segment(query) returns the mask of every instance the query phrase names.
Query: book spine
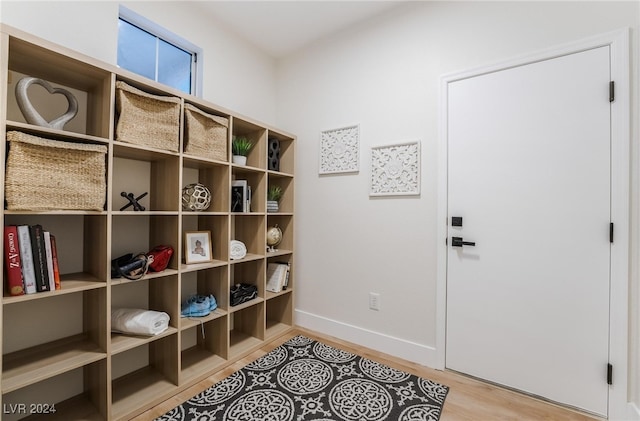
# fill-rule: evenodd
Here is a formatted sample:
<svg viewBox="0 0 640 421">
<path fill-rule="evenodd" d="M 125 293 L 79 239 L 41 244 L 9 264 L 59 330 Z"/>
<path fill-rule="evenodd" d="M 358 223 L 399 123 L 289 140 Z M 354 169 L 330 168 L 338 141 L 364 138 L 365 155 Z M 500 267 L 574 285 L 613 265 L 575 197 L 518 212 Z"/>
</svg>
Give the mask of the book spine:
<svg viewBox="0 0 640 421">
<path fill-rule="evenodd" d="M 52 256 L 52 260 L 54 277 L 55 289 L 60 291 L 61 287 L 61 283 L 58 258 L 57 250 L 56 239 L 54 235 L 50 235 L 51 250 Z"/>
<path fill-rule="evenodd" d="M 247 186 L 247 197 L 245 209 L 245 212 L 251 212 L 251 211 L 252 191 L 251 186 Z"/>
<path fill-rule="evenodd" d="M 32 253 L 36 283 L 36 288 L 38 292 L 50 291 L 48 275 L 48 270 L 46 267 L 46 259 L 44 247 L 44 240 L 42 226 L 40 225 L 30 225 L 29 229 L 31 240 Z"/>
<path fill-rule="evenodd" d="M 35 277 L 35 273 L 32 252 L 31 242 L 30 238 L 29 227 L 25 225 L 18 226 L 18 238 L 24 283 L 25 287 L 25 292 L 29 294 L 37 292 Z"/>
<path fill-rule="evenodd" d="M 52 291 L 56 290 L 53 266 L 52 252 L 51 247 L 50 232 L 44 230 L 43 235 L 44 242 L 46 266 L 48 274 L 49 282 L 49 290 Z"/>
<path fill-rule="evenodd" d="M 13 225 L 9 226 L 5 226 L 4 232 L 5 232 L 4 244 L 6 279 L 6 286 L 8 294 L 12 296 L 25 295 L 21 266 L 20 252 L 18 240 L 18 233 L 17 226 Z"/>
<path fill-rule="evenodd" d="M 290 262 L 287 262 L 286 265 L 286 272 L 283 286 L 283 290 L 285 290 L 288 288 L 289 282 L 291 265 Z"/>
</svg>

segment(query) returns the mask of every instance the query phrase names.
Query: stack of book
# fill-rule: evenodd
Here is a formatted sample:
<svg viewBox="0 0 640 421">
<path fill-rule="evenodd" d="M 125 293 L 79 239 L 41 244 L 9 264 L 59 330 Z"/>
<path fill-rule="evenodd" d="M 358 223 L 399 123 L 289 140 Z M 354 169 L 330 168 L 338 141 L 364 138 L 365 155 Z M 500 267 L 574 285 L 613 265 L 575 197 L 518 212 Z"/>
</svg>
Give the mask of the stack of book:
<svg viewBox="0 0 640 421">
<path fill-rule="evenodd" d="M 5 281 L 7 293 L 12 296 L 57 290 L 61 288 L 60 278 L 55 237 L 43 229 L 40 224 L 34 225 L 9 225 L 4 228 Z"/>
<path fill-rule="evenodd" d="M 276 262 L 274 263 L 269 263 L 267 269 L 267 284 L 266 289 L 271 292 L 278 293 L 282 291 L 287 289 L 289 283 L 290 269 L 290 263 L 286 262 Z"/>
</svg>

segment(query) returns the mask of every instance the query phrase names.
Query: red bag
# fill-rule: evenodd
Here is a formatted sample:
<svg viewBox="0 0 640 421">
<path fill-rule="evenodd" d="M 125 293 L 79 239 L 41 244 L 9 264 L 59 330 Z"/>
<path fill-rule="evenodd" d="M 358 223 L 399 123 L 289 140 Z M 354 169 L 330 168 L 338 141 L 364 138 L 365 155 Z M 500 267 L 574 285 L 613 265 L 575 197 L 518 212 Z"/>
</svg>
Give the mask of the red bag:
<svg viewBox="0 0 640 421">
<path fill-rule="evenodd" d="M 154 259 L 150 264 L 148 268 L 154 272 L 160 272 L 166 269 L 172 256 L 174 252 L 173 248 L 170 246 L 164 245 L 160 245 L 155 247 L 146 254 Z"/>
</svg>

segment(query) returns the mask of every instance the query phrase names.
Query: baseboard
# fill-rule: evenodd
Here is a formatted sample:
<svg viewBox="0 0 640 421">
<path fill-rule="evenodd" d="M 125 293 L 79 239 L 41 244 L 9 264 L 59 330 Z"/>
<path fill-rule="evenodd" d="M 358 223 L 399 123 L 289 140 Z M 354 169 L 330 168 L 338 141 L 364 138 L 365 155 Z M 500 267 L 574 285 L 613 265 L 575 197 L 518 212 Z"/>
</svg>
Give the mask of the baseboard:
<svg viewBox="0 0 640 421">
<path fill-rule="evenodd" d="M 629 420 L 637 421 L 640 420 L 640 407 L 636 404 L 632 402 L 631 402 L 629 403 L 628 404 L 628 408 Z"/>
<path fill-rule="evenodd" d="M 412 362 L 432 368 L 436 368 L 436 349 L 432 347 L 423 345 L 341 322 L 299 310 L 295 310 L 295 321 L 298 326 L 347 341 Z"/>
</svg>

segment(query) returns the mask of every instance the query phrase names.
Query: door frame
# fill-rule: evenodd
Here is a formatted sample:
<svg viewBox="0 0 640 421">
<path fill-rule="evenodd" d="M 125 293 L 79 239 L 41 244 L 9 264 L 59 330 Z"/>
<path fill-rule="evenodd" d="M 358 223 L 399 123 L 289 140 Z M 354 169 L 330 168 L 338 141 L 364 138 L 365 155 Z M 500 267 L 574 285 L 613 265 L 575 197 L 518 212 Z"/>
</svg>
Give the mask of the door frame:
<svg viewBox="0 0 640 421">
<path fill-rule="evenodd" d="M 610 46 L 611 68 L 611 80 L 615 81 L 615 101 L 611 103 L 611 217 L 615 227 L 614 241 L 611 246 L 610 289 L 609 346 L 610 362 L 613 366 L 613 383 L 609 388 L 608 419 L 625 419 L 628 415 L 627 391 L 628 387 L 628 332 L 629 314 L 628 301 L 629 287 L 630 171 L 630 102 L 629 27 L 574 42 L 521 56 L 494 64 L 443 75 L 440 79 L 438 153 L 437 264 L 436 297 L 436 364 L 438 369 L 446 369 L 447 248 L 446 241 L 448 234 L 448 134 L 447 128 L 448 114 L 448 85 L 457 81 L 604 46 Z M 606 371 L 603 365 L 603 381 L 606 381 Z"/>
</svg>

